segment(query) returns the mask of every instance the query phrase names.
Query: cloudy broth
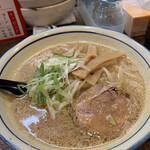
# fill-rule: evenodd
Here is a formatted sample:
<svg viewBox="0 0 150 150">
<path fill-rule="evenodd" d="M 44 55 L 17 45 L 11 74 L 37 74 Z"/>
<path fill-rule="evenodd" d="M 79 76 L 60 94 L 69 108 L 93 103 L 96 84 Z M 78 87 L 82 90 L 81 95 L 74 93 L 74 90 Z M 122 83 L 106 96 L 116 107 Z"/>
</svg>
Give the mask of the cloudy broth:
<svg viewBox="0 0 150 150">
<path fill-rule="evenodd" d="M 113 135 L 109 137 L 102 137 L 99 135 L 95 135 L 88 132 L 84 127 L 78 126 L 74 123 L 71 115 L 65 110 L 57 114 L 55 120 L 52 119 L 46 107 L 41 106 L 37 106 L 32 103 L 30 97 L 26 96 L 19 98 L 12 96 L 11 99 L 12 99 L 9 103 L 12 113 L 19 128 L 26 134 L 33 139 L 37 140 L 37 141 L 45 143 L 47 145 L 62 147 L 73 148 L 81 148 L 95 146 L 99 145 L 119 137 L 113 137 Z M 107 68 L 117 82 L 117 77 L 118 71 L 114 71 L 117 70 L 118 66 L 122 66 L 125 71 L 122 76 L 121 89 L 128 93 L 133 101 L 136 107 L 136 113 L 131 121 L 128 125 L 128 129 L 124 129 L 120 135 L 123 136 L 130 127 L 135 123 L 139 116 L 143 107 L 145 99 L 145 90 L 144 81 L 141 75 L 134 64 L 130 59 L 126 57 L 122 57 L 117 60 L 117 64 L 112 65 L 107 67 Z M 55 51 L 61 53 L 67 52 L 67 49 L 74 48 L 76 49 L 82 47 L 82 55 L 86 52 L 89 44 L 85 43 L 65 43 L 65 44 L 52 47 L 37 54 L 32 57 L 24 64 L 21 67 L 15 75 L 13 79 L 20 81 L 25 81 L 32 76 L 36 68 L 35 62 L 46 58 L 46 57 L 51 51 Z M 102 54 L 113 51 L 107 47 L 99 45 L 95 45 L 98 50 L 98 53 Z M 103 73 L 100 80 L 98 82 L 101 84 L 106 84 L 106 75 Z"/>
</svg>

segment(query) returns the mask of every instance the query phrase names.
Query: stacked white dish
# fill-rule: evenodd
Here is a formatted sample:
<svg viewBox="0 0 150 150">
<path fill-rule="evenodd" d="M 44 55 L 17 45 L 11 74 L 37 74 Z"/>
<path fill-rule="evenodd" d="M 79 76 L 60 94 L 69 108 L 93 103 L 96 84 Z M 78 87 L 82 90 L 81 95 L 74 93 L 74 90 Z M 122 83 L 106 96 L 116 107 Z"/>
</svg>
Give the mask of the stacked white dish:
<svg viewBox="0 0 150 150">
<path fill-rule="evenodd" d="M 75 0 L 18 0 L 19 4 L 20 4 L 21 8 L 22 15 L 26 24 L 32 26 L 43 26 L 57 23 L 67 16 L 72 11 L 75 4 Z"/>
<path fill-rule="evenodd" d="M 22 8 L 37 8 L 49 6 L 58 4 L 59 3 L 66 1 L 67 0 L 18 0 L 19 3 Z"/>
</svg>

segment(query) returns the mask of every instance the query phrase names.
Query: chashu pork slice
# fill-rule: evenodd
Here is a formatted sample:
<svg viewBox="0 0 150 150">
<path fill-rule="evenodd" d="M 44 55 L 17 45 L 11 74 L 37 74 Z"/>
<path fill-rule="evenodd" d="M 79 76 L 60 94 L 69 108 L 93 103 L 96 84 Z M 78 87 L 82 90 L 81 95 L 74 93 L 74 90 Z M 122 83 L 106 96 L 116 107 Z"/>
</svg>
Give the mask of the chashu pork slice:
<svg viewBox="0 0 150 150">
<path fill-rule="evenodd" d="M 91 133 L 95 133 L 100 135 L 101 136 L 111 136 L 116 137 L 120 135 L 125 127 L 126 127 L 133 118 L 135 115 L 136 111 L 135 102 L 134 104 L 132 100 L 130 100 L 129 94 L 126 93 L 121 90 L 114 87 L 97 84 L 81 94 L 74 102 L 72 106 L 74 111 L 73 116 L 75 123 L 88 129 Z"/>
</svg>

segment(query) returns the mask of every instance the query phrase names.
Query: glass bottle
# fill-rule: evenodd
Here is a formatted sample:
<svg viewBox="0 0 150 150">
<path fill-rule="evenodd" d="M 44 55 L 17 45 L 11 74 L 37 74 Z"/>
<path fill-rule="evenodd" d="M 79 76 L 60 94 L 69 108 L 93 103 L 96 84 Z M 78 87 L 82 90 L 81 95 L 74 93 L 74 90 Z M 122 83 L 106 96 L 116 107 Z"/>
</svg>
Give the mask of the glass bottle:
<svg viewBox="0 0 150 150">
<path fill-rule="evenodd" d="M 96 25 L 104 28 L 114 30 L 119 32 L 123 32 L 124 28 L 125 20 L 125 14 L 121 4 L 121 0 L 96 0 L 95 3 L 95 8 L 94 6 L 92 17 Z"/>
</svg>

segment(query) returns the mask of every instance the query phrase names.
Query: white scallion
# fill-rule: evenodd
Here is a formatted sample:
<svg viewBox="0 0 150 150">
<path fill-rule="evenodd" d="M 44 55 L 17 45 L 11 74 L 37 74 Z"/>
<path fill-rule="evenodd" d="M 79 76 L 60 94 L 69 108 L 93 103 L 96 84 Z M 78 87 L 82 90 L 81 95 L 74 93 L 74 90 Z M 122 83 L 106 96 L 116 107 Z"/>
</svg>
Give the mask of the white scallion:
<svg viewBox="0 0 150 150">
<path fill-rule="evenodd" d="M 51 115 L 52 119 L 55 119 L 55 115 L 60 111 L 67 105 L 72 103 L 73 101 L 74 96 L 78 90 L 79 89 L 81 88 L 81 82 L 80 80 L 76 80 L 72 81 L 72 79 L 69 79 L 69 74 L 80 67 L 89 70 L 86 66 L 83 65 L 83 59 L 76 58 L 80 52 L 82 48 L 81 48 L 79 49 L 78 50 L 78 54 L 75 54 L 75 51 L 71 56 L 67 56 L 60 54 L 56 53 L 52 53 L 55 55 L 49 55 L 42 63 L 40 62 L 36 62 L 37 64 L 37 69 L 34 75 L 27 83 L 27 88 L 29 92 L 29 97 L 31 97 L 35 103 L 39 104 L 46 105 Z M 69 51 L 73 51 L 73 49 Z"/>
</svg>

